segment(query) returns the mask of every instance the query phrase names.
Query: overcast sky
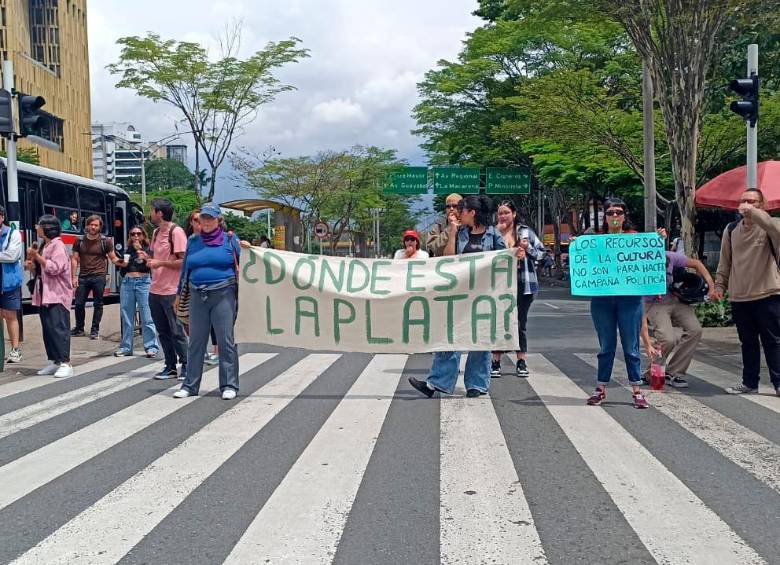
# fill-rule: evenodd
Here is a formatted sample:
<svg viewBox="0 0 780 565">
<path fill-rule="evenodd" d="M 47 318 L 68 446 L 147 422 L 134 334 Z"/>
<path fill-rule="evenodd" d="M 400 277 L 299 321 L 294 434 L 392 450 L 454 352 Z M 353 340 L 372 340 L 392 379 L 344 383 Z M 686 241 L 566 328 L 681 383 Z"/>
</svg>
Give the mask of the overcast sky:
<svg viewBox="0 0 780 565">
<path fill-rule="evenodd" d="M 412 164 L 425 164 L 425 157 L 419 147 L 421 141 L 409 132 L 415 125 L 410 113 L 417 100 L 416 84 L 439 59 L 455 59 L 467 34 L 481 23 L 471 13 L 477 6 L 476 0 L 260 0 L 249 1 L 179 0 L 90 0 L 88 16 L 92 98 L 92 121 L 128 121 L 149 140 L 157 140 L 173 132 L 173 123 L 180 118 L 175 109 L 164 103 L 156 104 L 114 87 L 116 80 L 104 68 L 118 57 L 117 37 L 155 32 L 166 38 L 200 42 L 216 53 L 215 40 L 226 23 L 239 18 L 244 23 L 243 55 L 263 47 L 266 43 L 296 35 L 311 52 L 309 58 L 281 70 L 276 76 L 298 89 L 284 94 L 263 108 L 258 118 L 234 144 L 260 150 L 272 145 L 285 156 L 309 155 L 323 149 L 345 149 L 357 143 L 395 149 Z M 227 168 L 217 188 L 220 201 L 248 195 L 235 185 Z"/>
</svg>

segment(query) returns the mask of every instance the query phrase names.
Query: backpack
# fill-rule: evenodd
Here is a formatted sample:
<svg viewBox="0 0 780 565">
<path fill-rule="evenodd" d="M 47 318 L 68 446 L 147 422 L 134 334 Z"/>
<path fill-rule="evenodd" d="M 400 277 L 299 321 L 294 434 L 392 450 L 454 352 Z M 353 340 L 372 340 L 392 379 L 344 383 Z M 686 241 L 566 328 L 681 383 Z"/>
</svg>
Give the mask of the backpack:
<svg viewBox="0 0 780 565">
<path fill-rule="evenodd" d="M 172 222 L 168 234 L 169 252 L 170 256 L 174 256 L 173 242 L 172 237 L 173 233 L 176 228 L 184 229 Z M 156 228 L 153 232 L 151 244 L 152 249 L 153 249 L 155 242 L 161 228 Z"/>
<path fill-rule="evenodd" d="M 729 237 L 729 244 L 730 250 L 733 256 L 732 238 L 732 234 L 736 227 L 743 220 L 739 220 L 729 223 L 726 227 L 726 231 Z M 771 254 L 775 261 L 775 263 L 780 270 L 780 260 L 779 260 L 773 243 L 771 237 L 767 234 L 767 240 Z"/>
</svg>

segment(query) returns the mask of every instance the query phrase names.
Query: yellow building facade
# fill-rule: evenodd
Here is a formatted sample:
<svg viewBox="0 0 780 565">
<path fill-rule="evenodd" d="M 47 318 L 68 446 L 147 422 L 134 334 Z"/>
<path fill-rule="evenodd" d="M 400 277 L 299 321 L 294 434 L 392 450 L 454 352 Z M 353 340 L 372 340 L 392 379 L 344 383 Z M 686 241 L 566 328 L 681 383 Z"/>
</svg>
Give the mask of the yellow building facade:
<svg viewBox="0 0 780 565">
<path fill-rule="evenodd" d="M 22 139 L 19 148 L 33 148 L 38 154 L 42 166 L 90 178 L 92 174 L 92 162 L 90 128 L 91 118 L 87 23 L 87 0 L 0 0 L 0 59 L 13 61 L 16 91 L 26 94 L 41 96 L 47 101 L 43 109 L 50 116 L 44 137 L 57 144 L 59 149 L 37 146 Z"/>
</svg>

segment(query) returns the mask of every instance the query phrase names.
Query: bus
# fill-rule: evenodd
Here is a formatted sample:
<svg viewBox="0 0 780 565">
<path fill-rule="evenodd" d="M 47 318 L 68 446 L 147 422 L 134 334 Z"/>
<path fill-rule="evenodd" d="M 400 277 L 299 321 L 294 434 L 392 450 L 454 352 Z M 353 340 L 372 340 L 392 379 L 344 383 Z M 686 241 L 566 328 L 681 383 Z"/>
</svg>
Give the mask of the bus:
<svg viewBox="0 0 780 565">
<path fill-rule="evenodd" d="M 137 225 L 146 226 L 142 208 L 131 201 L 127 192 L 113 185 L 31 164 L 18 162 L 18 189 L 20 213 L 20 230 L 26 251 L 28 245 L 37 240 L 35 225 L 39 217 L 45 213 L 55 215 L 63 224 L 62 239 L 69 249 L 77 239 L 83 235 L 84 222 L 87 217 L 98 214 L 103 221 L 103 235 L 113 238 L 117 254 L 122 255 L 126 246 L 129 229 Z M 7 160 L 0 156 L 0 202 L 8 209 Z M 109 262 L 109 277 L 104 296 L 118 297 L 120 282 L 117 268 Z M 25 283 L 22 287 L 23 301 L 29 302 L 30 294 Z M 30 276 L 26 272 L 25 280 Z"/>
</svg>

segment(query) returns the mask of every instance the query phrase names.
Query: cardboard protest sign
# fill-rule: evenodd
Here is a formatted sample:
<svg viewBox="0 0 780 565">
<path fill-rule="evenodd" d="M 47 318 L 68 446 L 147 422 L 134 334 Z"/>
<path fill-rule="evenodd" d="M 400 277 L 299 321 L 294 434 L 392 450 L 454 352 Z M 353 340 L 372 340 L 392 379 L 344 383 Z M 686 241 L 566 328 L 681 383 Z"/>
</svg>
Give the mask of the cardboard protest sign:
<svg viewBox="0 0 780 565">
<path fill-rule="evenodd" d="M 235 340 L 320 350 L 386 353 L 408 353 L 432 351 L 515 350 L 518 346 L 517 316 L 516 312 L 517 266 L 514 250 L 458 255 L 425 260 L 376 260 L 300 254 L 253 247 L 241 256 L 239 290 L 239 311 Z"/>
<path fill-rule="evenodd" d="M 666 264 L 664 243 L 661 237 L 655 233 L 589 235 L 577 237 L 569 247 L 570 263 L 571 291 L 573 295 L 588 296 L 610 296 L 657 295 L 666 293 Z"/>
</svg>

